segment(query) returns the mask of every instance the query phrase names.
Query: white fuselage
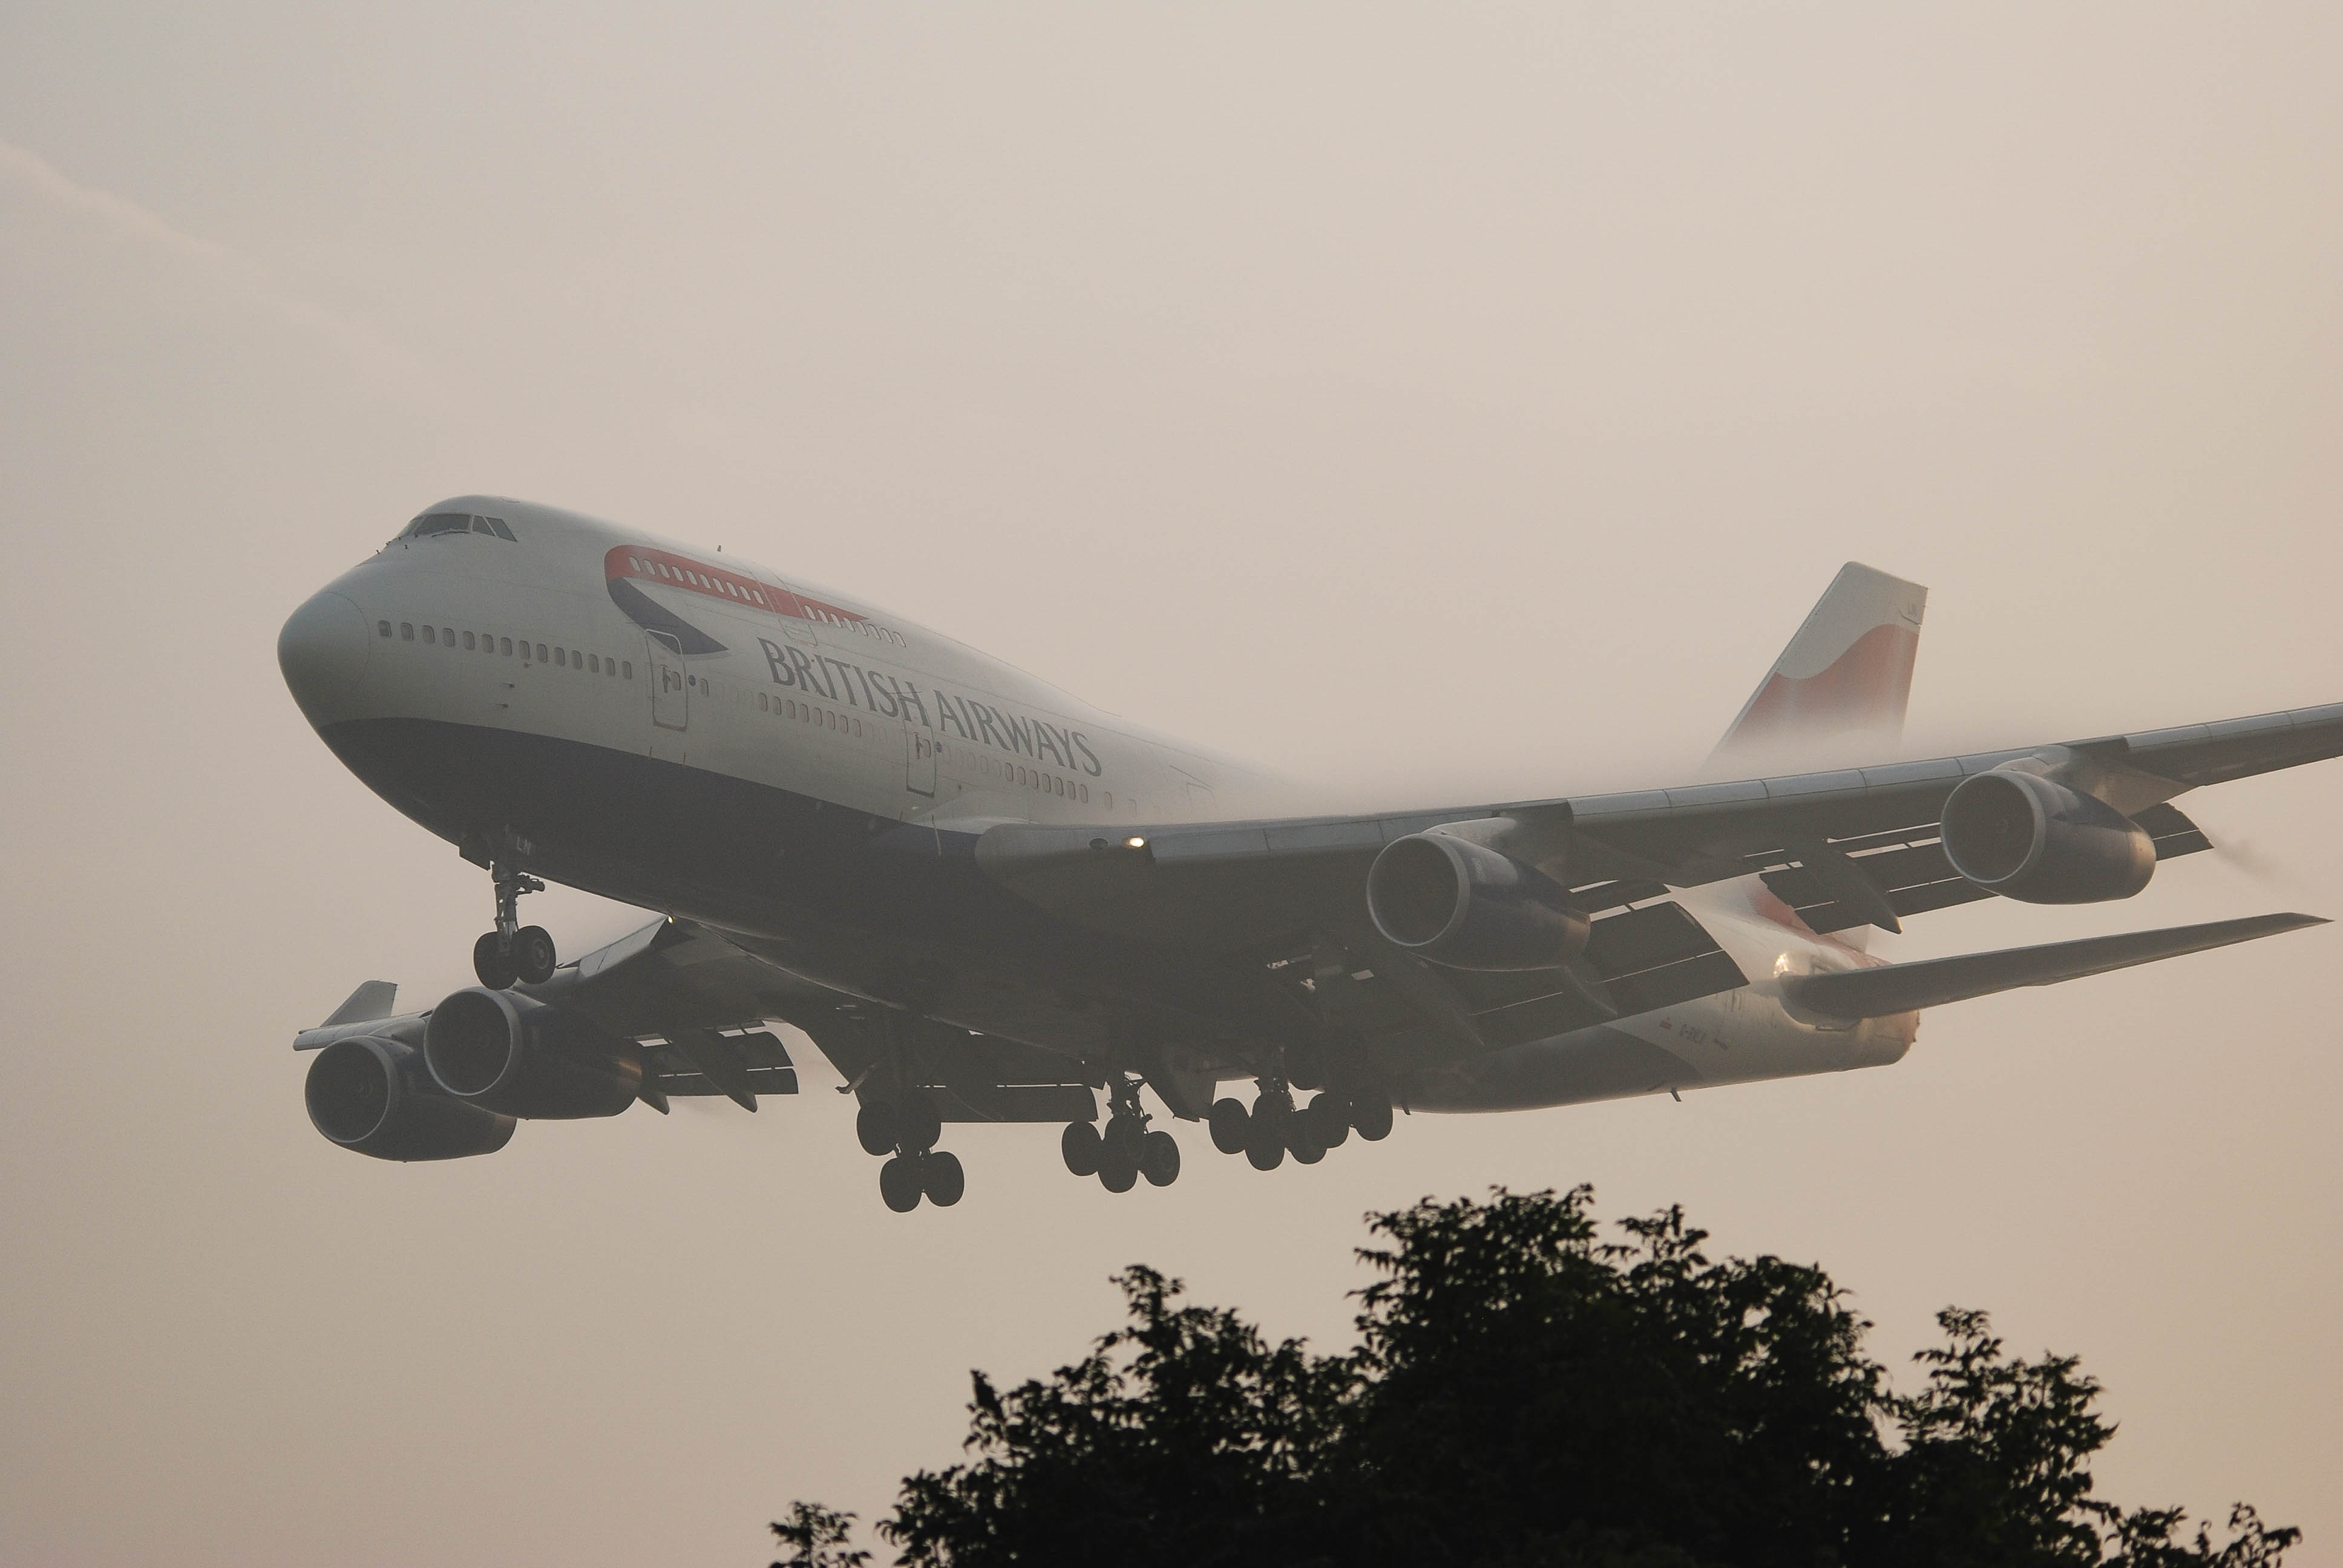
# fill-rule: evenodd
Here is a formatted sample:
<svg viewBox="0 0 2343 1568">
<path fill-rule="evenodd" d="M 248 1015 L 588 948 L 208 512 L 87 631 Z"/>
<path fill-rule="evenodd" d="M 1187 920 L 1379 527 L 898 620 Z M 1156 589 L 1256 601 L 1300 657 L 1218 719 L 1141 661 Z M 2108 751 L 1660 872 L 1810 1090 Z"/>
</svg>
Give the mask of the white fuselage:
<svg viewBox="0 0 2343 1568">
<path fill-rule="evenodd" d="M 1224 758 L 1144 731 L 990 657 L 869 604 L 716 552 L 699 551 L 581 516 L 502 499 L 463 497 L 441 511 L 493 514 L 513 536 L 454 531 L 398 539 L 327 588 L 287 628 L 287 646 L 316 644 L 307 676 L 286 668 L 306 714 L 330 739 L 337 727 L 409 722 L 555 740 L 584 751 L 653 759 L 867 820 L 971 833 L 1001 820 L 1134 826 L 1254 816 L 1292 807 L 1291 786 Z M 1754 878 L 1677 895 L 1751 980 L 1737 990 L 1509 1050 L 1423 1077 L 1411 1101 L 1424 1110 L 1508 1109 L 1876 1065 L 1899 1059 L 1915 1036 L 1913 1014 L 1836 1029 L 1793 1015 L 1781 1001 L 1781 978 L 1874 962 L 1845 943 L 1812 934 Z M 651 823 L 678 804 L 651 797 L 617 804 Z M 426 817 L 397 787 L 376 784 L 403 809 Z"/>
</svg>

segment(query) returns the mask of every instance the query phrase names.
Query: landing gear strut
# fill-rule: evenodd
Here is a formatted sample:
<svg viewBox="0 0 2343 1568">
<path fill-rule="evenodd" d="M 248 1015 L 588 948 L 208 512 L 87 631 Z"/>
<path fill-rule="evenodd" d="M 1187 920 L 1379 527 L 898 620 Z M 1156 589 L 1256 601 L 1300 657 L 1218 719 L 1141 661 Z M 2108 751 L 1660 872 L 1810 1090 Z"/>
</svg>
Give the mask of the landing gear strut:
<svg viewBox="0 0 2343 1568">
<path fill-rule="evenodd" d="M 517 981 L 539 985 L 551 979 L 558 963 L 554 940 L 542 926 L 518 926 L 518 900 L 523 894 L 545 890 L 545 884 L 502 859 L 491 863 L 496 899 L 496 929 L 477 940 L 474 951 L 475 972 L 483 985 L 494 990 L 506 990 Z"/>
</svg>

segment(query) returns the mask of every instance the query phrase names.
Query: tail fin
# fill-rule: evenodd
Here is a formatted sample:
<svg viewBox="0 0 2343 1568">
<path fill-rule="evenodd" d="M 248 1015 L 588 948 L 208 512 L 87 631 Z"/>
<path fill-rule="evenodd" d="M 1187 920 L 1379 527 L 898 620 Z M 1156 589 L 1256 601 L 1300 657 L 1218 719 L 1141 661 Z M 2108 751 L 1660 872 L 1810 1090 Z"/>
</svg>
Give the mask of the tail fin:
<svg viewBox="0 0 2343 1568">
<path fill-rule="evenodd" d="M 1711 754 L 1710 772 L 1747 772 L 1813 769 L 1838 763 L 1877 760 L 1900 739 L 1928 590 L 1855 562 L 1843 567 Z"/>
</svg>

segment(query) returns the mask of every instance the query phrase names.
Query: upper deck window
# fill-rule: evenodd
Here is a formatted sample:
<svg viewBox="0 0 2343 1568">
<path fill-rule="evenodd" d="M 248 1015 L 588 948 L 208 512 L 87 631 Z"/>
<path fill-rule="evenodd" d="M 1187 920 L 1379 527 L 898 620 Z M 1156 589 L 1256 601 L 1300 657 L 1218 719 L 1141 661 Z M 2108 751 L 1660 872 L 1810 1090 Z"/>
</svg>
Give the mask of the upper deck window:
<svg viewBox="0 0 2343 1568">
<path fill-rule="evenodd" d="M 416 518 L 398 538 L 410 539 L 437 535 L 475 533 L 518 542 L 504 519 L 457 512 L 427 513 Z"/>
</svg>

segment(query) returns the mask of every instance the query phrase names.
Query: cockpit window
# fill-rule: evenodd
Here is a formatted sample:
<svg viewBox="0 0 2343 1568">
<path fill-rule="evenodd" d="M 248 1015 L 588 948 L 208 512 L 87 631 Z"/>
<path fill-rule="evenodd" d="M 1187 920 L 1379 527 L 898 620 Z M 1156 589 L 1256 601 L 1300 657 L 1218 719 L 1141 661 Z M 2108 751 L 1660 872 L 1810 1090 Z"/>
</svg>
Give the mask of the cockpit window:
<svg viewBox="0 0 2343 1568">
<path fill-rule="evenodd" d="M 477 533 L 518 542 L 504 519 L 457 512 L 427 513 L 416 518 L 399 537 L 409 539 L 445 534 Z"/>
</svg>

